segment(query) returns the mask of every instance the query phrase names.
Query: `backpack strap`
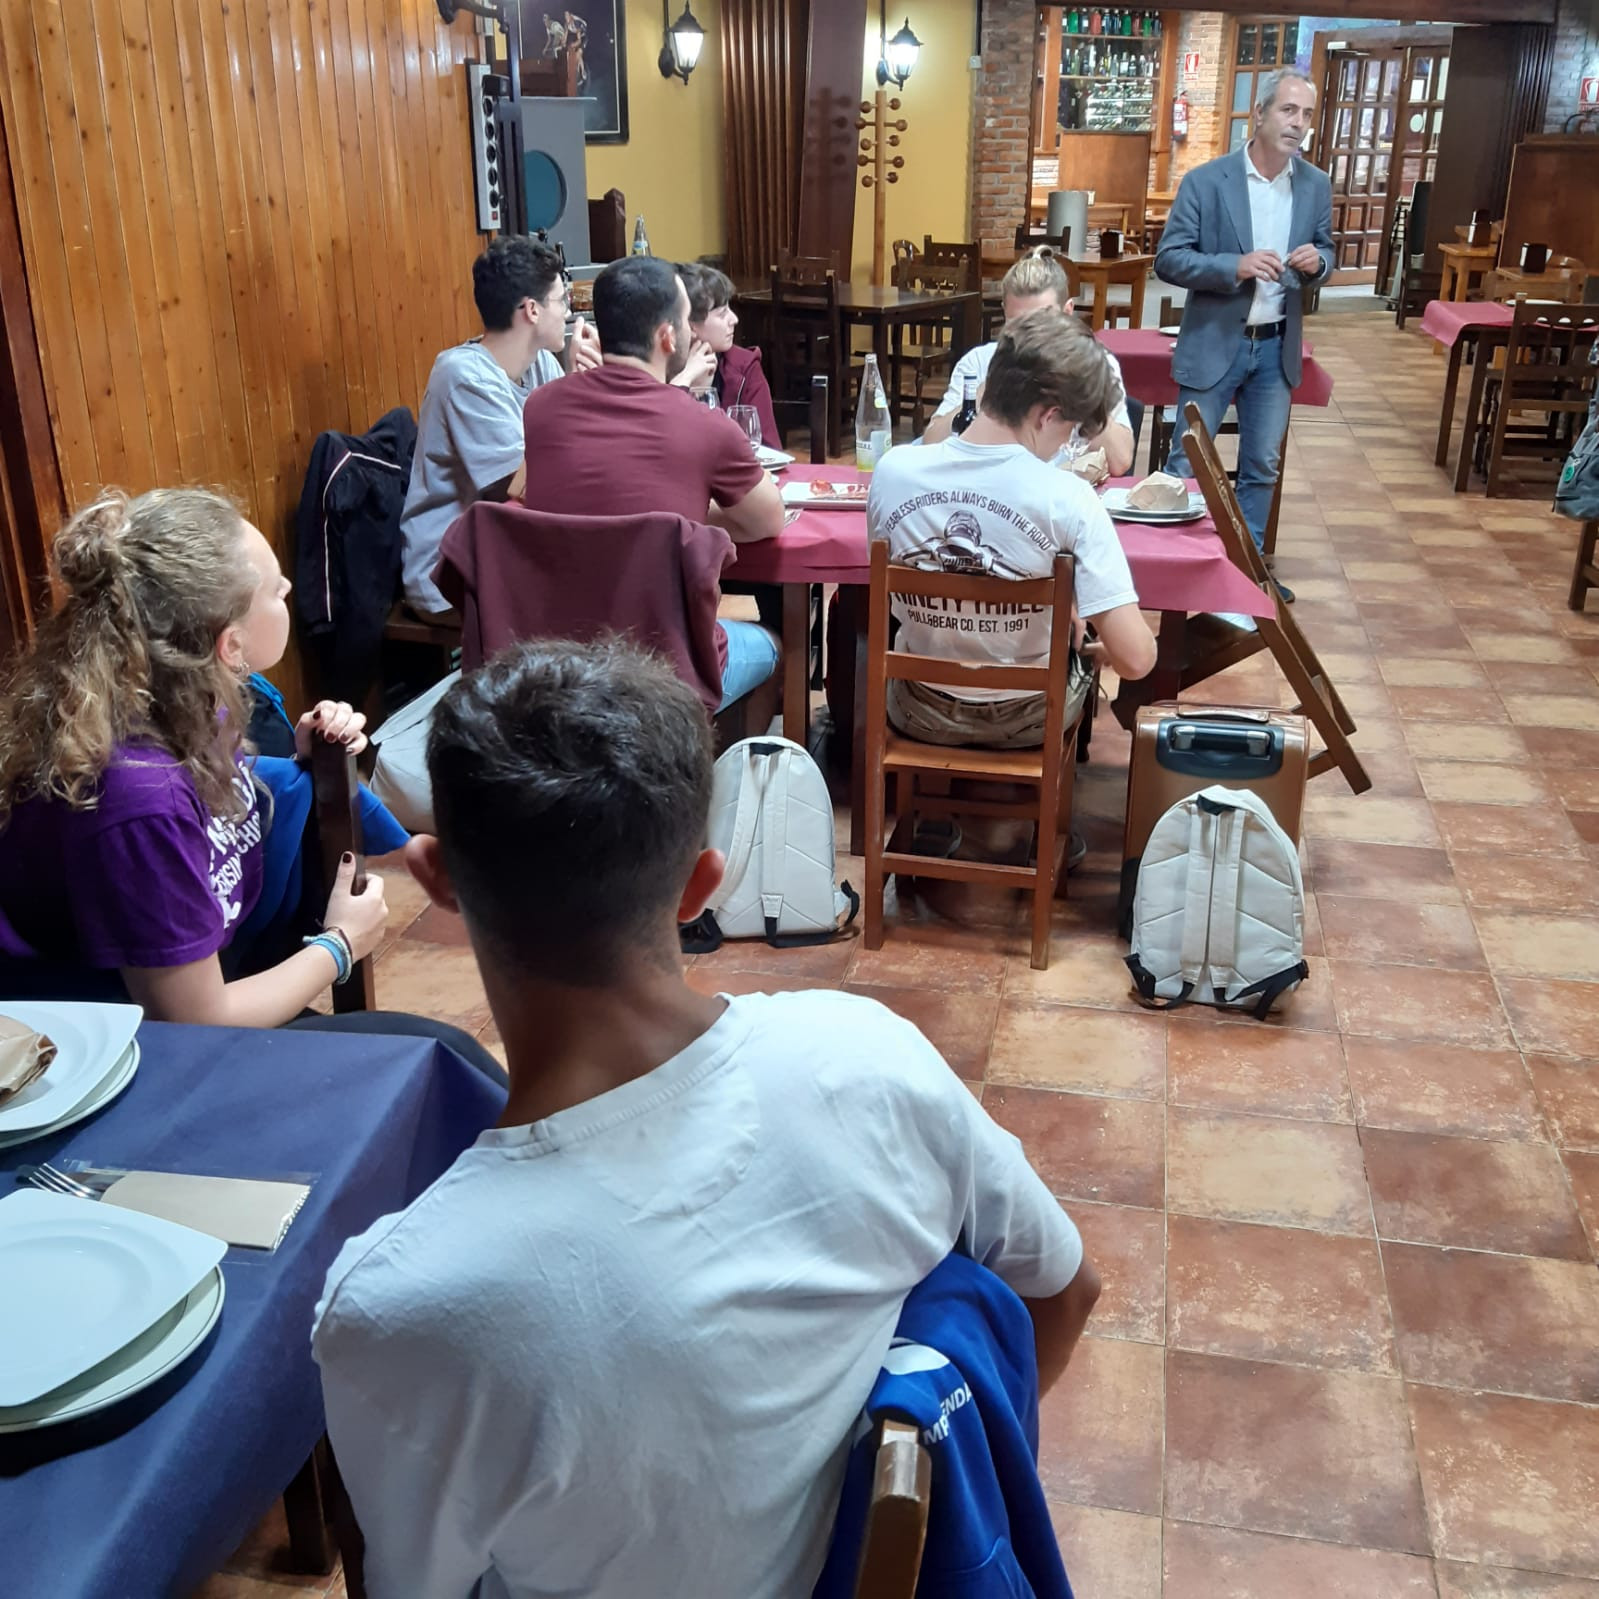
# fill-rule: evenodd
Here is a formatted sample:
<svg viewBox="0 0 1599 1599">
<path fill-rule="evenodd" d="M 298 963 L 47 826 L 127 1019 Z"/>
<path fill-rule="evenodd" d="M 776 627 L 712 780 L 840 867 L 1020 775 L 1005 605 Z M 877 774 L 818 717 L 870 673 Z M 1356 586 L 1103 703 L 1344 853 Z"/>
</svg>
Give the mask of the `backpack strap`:
<svg viewBox="0 0 1599 1599">
<path fill-rule="evenodd" d="M 742 752 L 743 758 L 733 830 L 728 845 L 726 870 L 714 900 L 717 907 L 725 904 L 743 880 L 750 867 L 761 806 L 765 765 L 757 763 L 753 753 L 746 747 Z"/>
<path fill-rule="evenodd" d="M 1308 963 L 1302 960 L 1294 965 L 1246 987 L 1233 997 L 1233 1003 L 1258 995 L 1258 999 L 1251 1011 L 1256 1020 L 1265 1020 L 1277 998 L 1288 988 L 1309 978 L 1310 972 Z"/>
<path fill-rule="evenodd" d="M 1219 835 L 1216 846 L 1209 914 L 1207 962 L 1213 994 L 1217 999 L 1227 998 L 1228 974 L 1236 975 L 1238 905 L 1241 874 L 1241 857 L 1247 818 L 1243 811 L 1234 808 L 1218 819 Z"/>
<path fill-rule="evenodd" d="M 771 746 L 761 755 L 766 767 L 761 806 L 764 814 L 758 882 L 766 939 L 769 944 L 776 946 L 784 904 L 783 885 L 783 867 L 788 829 L 791 753 L 785 746 Z M 750 751 L 752 763 L 756 752 Z"/>
<path fill-rule="evenodd" d="M 1210 934 L 1211 903 L 1215 870 L 1215 838 L 1206 839 L 1206 817 L 1221 814 L 1224 808 L 1199 796 L 1195 800 L 1191 813 L 1183 921 L 1183 934 L 1178 966 L 1187 991 L 1197 986 L 1206 966 Z"/>
</svg>

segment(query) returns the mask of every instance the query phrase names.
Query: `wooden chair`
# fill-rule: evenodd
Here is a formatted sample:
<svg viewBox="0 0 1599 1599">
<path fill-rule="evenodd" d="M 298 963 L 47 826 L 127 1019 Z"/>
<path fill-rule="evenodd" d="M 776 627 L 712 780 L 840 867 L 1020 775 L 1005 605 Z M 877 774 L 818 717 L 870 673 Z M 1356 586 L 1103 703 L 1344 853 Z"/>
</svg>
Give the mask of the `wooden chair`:
<svg viewBox="0 0 1599 1599">
<path fill-rule="evenodd" d="M 1599 563 L 1596 559 L 1596 546 L 1599 542 L 1599 520 L 1589 520 L 1582 524 L 1570 589 L 1568 595 L 1568 608 L 1581 612 L 1584 608 L 1588 590 L 1599 585 Z"/>
<path fill-rule="evenodd" d="M 1430 300 L 1437 297 L 1442 277 L 1441 269 L 1426 268 L 1426 236 L 1432 186 L 1431 180 L 1420 180 L 1415 185 L 1406 215 L 1394 304 L 1396 326 L 1403 328 L 1409 315 L 1420 312 Z"/>
<path fill-rule="evenodd" d="M 359 893 L 366 884 L 359 802 L 359 780 L 355 756 L 342 747 L 318 738 L 313 740 L 311 763 L 317 839 L 324 885 L 332 886 L 345 853 L 356 856 L 354 891 Z M 331 990 L 335 1015 L 376 1009 L 373 961 L 368 956 L 356 962 L 350 979 Z"/>
<path fill-rule="evenodd" d="M 1587 414 L 1596 376 L 1587 356 L 1599 334 L 1599 304 L 1556 304 L 1517 298 L 1502 365 L 1484 373 L 1485 414 L 1490 420 L 1479 433 L 1488 497 L 1501 493 L 1501 475 L 1508 456 L 1563 461 L 1572 446 L 1579 419 Z M 1512 419 L 1530 411 L 1542 419 L 1530 425 L 1520 425 Z"/>
<path fill-rule="evenodd" d="M 1066 892 L 1065 850 L 1069 847 L 1076 730 L 1083 711 L 1066 721 L 1073 563 L 1067 554 L 1057 555 L 1052 577 L 1029 580 L 923 571 L 890 563 L 886 540 L 871 544 L 870 601 L 868 632 L 865 817 L 866 825 L 866 948 L 881 948 L 884 938 L 883 898 L 887 874 L 891 873 L 1030 888 L 1033 896 L 1031 963 L 1036 970 L 1048 967 L 1052 898 Z M 1043 742 L 1038 749 L 998 750 L 928 744 L 902 736 L 889 726 L 885 710 L 889 679 L 943 686 L 1028 690 L 1048 697 Z M 890 602 L 899 597 L 995 606 L 995 616 L 1018 605 L 1048 606 L 1054 614 L 1048 666 L 983 664 L 888 649 Z M 1017 866 L 919 856 L 907 851 L 917 814 L 986 816 L 1029 820 L 1035 828 L 1031 865 Z M 1037 801 L 1004 801 L 917 793 L 918 776 L 947 781 L 1021 785 L 1037 790 Z M 887 840 L 887 779 L 893 776 L 895 827 Z"/>
<path fill-rule="evenodd" d="M 914 1599 L 919 1577 L 931 1499 L 931 1462 L 928 1450 L 921 1443 L 916 1425 L 890 1419 L 881 1422 L 871 1495 L 854 1592 L 855 1599 Z"/>
<path fill-rule="evenodd" d="M 1575 257 L 1553 257 L 1547 271 L 1537 275 L 1524 274 L 1518 270 L 1503 268 L 1488 273 L 1484 278 L 1482 296 L 1483 300 L 1510 303 L 1521 298 L 1549 303 L 1580 304 L 1587 298 L 1586 269 Z M 1570 263 L 1565 266 L 1556 266 L 1556 262 Z"/>
<path fill-rule="evenodd" d="M 1182 670 L 1179 693 L 1258 653 L 1268 650 L 1284 673 L 1299 702 L 1292 709 L 1308 717 L 1326 746 L 1310 761 L 1309 774 L 1313 776 L 1337 766 L 1355 794 L 1371 788 L 1371 780 L 1347 738 L 1357 726 L 1281 597 L 1247 528 L 1232 487 L 1195 403 L 1186 407 L 1187 456 L 1229 559 L 1274 601 L 1275 615 L 1256 619 L 1256 632 L 1244 632 L 1216 618 L 1191 618 L 1188 624 L 1190 655 Z"/>
<path fill-rule="evenodd" d="M 894 329 L 891 359 L 893 369 L 891 386 L 896 424 L 900 405 L 905 398 L 904 373 L 909 370 L 913 433 L 921 434 L 926 403 L 925 384 L 930 377 L 943 377 L 953 366 L 954 313 L 945 319 L 918 324 L 916 341 L 906 344 L 900 327 Z M 974 254 L 957 266 L 934 266 L 925 257 L 895 261 L 894 284 L 899 289 L 953 294 L 977 287 L 978 257 Z"/>
<path fill-rule="evenodd" d="M 843 349 L 837 275 L 823 258 L 789 257 L 785 265 L 771 269 L 771 385 L 774 401 L 810 405 L 812 376 L 823 373 L 829 380 L 830 413 L 826 438 L 828 453 L 836 453 L 843 428 Z"/>
<path fill-rule="evenodd" d="M 924 236 L 920 265 L 931 271 L 966 274 L 974 285 L 980 279 L 980 244 L 976 242 L 958 241 L 935 241 L 929 236 Z"/>
</svg>

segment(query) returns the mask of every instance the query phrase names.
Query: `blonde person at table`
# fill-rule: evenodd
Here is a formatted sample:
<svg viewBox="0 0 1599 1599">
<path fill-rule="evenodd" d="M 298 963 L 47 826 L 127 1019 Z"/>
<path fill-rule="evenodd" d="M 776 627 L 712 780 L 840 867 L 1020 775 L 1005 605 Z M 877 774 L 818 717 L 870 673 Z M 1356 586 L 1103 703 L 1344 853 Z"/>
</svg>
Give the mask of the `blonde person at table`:
<svg viewBox="0 0 1599 1599">
<path fill-rule="evenodd" d="M 1047 1389 L 1063 1373 L 1100 1290 L 1076 1227 L 1023 1156 L 918 1030 L 869 998 L 835 992 L 706 996 L 687 984 L 676 929 L 703 910 L 725 866 L 704 844 L 712 779 L 711 737 L 698 697 L 661 661 L 615 641 L 520 644 L 461 681 L 439 705 L 428 753 L 439 835 L 411 841 L 410 868 L 436 904 L 461 914 L 506 1051 L 512 1088 L 503 1116 L 423 1197 L 347 1244 L 329 1272 L 313 1335 L 331 1440 L 365 1541 L 364 1584 L 371 1599 L 794 1599 L 812 1592 L 826 1554 L 852 1435 L 910 1291 L 956 1248 L 989 1267 L 1031 1311 L 1034 1348 L 1006 1351 Z"/>
<path fill-rule="evenodd" d="M 1073 311 L 1067 276 L 1051 247 L 1042 244 L 1011 266 L 1000 283 L 1006 325 L 1040 309 L 1057 309 L 1069 316 Z M 1109 476 L 1120 476 L 1132 470 L 1135 447 L 1135 434 L 1124 391 L 1120 366 L 1107 350 L 1104 358 L 1121 393 L 1108 411 L 1104 426 L 1094 433 L 1078 428 L 1062 448 L 1068 453 L 1095 448 L 1104 448 Z M 979 396 L 997 345 L 990 342 L 967 351 L 955 364 L 947 391 L 923 434 L 923 444 L 937 443 L 949 437 L 963 402 L 966 380 L 976 381 Z"/>
<path fill-rule="evenodd" d="M 249 720 L 244 680 L 279 663 L 289 637 L 288 584 L 266 539 L 228 499 L 203 489 L 171 489 L 130 498 L 110 490 L 69 520 L 51 544 L 61 602 L 0 686 L 0 993 L 135 1001 L 155 1020 L 269 1028 L 292 1021 L 381 939 L 387 913 L 383 881 L 375 874 L 355 893 L 353 858 L 345 858 L 320 921 L 341 951 L 317 941 L 262 969 L 234 937 L 260 898 L 271 815 L 252 779 L 242 734 Z M 360 751 L 365 718 L 345 704 L 325 700 L 297 720 L 293 739 L 302 758 L 318 738 Z M 464 1034 L 413 1018 L 373 1013 L 357 1022 L 327 1017 L 328 1023 L 441 1037 L 480 1067 L 497 1072 L 491 1057 Z"/>
<path fill-rule="evenodd" d="M 1098 659 L 1124 679 L 1143 678 L 1155 665 L 1156 643 L 1143 617 L 1121 543 L 1092 486 L 1048 464 L 1074 431 L 1100 432 L 1120 390 L 1105 352 L 1079 319 L 1042 308 L 1008 324 L 995 348 L 976 418 L 963 435 L 929 446 L 904 445 L 889 451 L 873 473 L 868 506 L 869 537 L 887 540 L 894 561 L 928 570 L 981 573 L 1020 579 L 1048 576 L 1058 551 L 1073 555 L 1077 626 L 1092 623 L 1098 639 L 1081 644 L 1081 656 Z M 1043 742 L 1044 696 L 1023 691 L 964 690 L 893 681 L 886 707 L 890 721 L 909 737 L 936 744 L 1025 749 Z M 1017 630 L 991 634 L 953 633 L 936 617 L 909 604 L 896 608 L 902 646 L 917 653 L 1030 665 L 1044 664 L 1051 643 L 1048 612 L 1019 615 Z M 1074 657 L 1071 711 L 1089 691 L 1091 673 Z"/>
</svg>

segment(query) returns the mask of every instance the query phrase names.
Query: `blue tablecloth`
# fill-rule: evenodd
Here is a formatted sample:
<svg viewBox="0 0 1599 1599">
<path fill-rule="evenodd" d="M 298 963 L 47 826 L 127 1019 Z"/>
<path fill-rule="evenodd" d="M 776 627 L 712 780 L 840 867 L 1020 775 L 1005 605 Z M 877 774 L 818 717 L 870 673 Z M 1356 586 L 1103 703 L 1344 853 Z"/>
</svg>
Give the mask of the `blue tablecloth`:
<svg viewBox="0 0 1599 1599">
<path fill-rule="evenodd" d="M 100 1164 L 257 1175 L 317 1173 L 309 1198 L 275 1254 L 223 1266 L 226 1294 L 220 1323 L 200 1352 L 152 1390 L 78 1423 L 0 1438 L 0 1563 L 4 1592 L 62 1599 L 143 1599 L 185 1595 L 217 1568 L 285 1488 L 324 1431 L 320 1390 L 309 1342 L 312 1315 L 327 1269 L 344 1241 L 421 1192 L 500 1113 L 504 1092 L 441 1045 L 424 1039 L 295 1031 L 239 1031 L 149 1023 L 139 1031 L 143 1063 L 128 1090 L 101 1114 L 50 1140 L 0 1152 L 0 1192 L 10 1192 L 10 1172 L 23 1161 L 74 1157 Z"/>
</svg>

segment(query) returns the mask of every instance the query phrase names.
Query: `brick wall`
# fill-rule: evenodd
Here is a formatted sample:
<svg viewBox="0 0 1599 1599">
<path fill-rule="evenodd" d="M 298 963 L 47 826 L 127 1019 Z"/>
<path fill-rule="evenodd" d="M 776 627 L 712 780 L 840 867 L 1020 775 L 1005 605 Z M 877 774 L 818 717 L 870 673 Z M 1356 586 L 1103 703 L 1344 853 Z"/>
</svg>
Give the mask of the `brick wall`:
<svg viewBox="0 0 1599 1599">
<path fill-rule="evenodd" d="M 1599 0 L 1560 0 L 1555 32 L 1550 92 L 1545 125 L 1545 132 L 1559 132 L 1564 121 L 1577 110 L 1581 77 L 1599 75 Z"/>
<path fill-rule="evenodd" d="M 1183 12 L 1179 38 L 1179 72 L 1189 104 L 1189 134 L 1185 142 L 1174 143 L 1170 186 L 1175 188 L 1178 180 L 1189 170 L 1222 152 L 1226 135 L 1223 101 L 1228 90 L 1229 72 L 1224 53 L 1228 35 L 1226 16 L 1219 12 Z M 1182 59 L 1195 51 L 1200 56 L 1199 73 L 1191 77 L 1181 74 Z"/>
<path fill-rule="evenodd" d="M 1031 99 L 1035 75 L 1035 43 L 1038 12 L 1035 0 L 984 0 L 980 69 L 974 76 L 974 104 L 972 120 L 971 230 L 968 236 L 974 240 L 1009 238 L 1026 214 L 1031 154 L 1029 146 Z"/>
</svg>

